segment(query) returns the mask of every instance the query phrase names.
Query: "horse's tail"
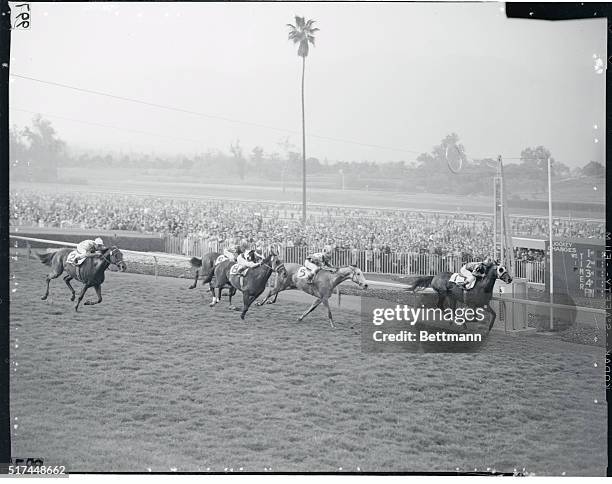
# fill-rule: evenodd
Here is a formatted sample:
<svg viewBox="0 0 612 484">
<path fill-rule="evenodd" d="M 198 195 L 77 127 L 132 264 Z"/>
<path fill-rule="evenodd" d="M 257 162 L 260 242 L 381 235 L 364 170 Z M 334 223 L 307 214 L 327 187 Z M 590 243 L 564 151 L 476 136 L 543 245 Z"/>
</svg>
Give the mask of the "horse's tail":
<svg viewBox="0 0 612 484">
<path fill-rule="evenodd" d="M 36 254 L 42 263 L 48 266 L 51 266 L 52 260 L 57 251 L 53 252 L 45 253 L 42 254 L 38 253 Z"/>
<path fill-rule="evenodd" d="M 202 267 L 202 259 L 196 257 L 192 257 L 189 262 L 190 262 L 191 266 L 195 268 L 199 268 Z"/>
<path fill-rule="evenodd" d="M 431 286 L 432 281 L 435 276 L 420 276 L 422 277 L 417 277 L 412 280 L 409 285 L 410 285 L 410 290 L 413 291 L 417 289 L 418 288 L 427 288 Z"/>
</svg>

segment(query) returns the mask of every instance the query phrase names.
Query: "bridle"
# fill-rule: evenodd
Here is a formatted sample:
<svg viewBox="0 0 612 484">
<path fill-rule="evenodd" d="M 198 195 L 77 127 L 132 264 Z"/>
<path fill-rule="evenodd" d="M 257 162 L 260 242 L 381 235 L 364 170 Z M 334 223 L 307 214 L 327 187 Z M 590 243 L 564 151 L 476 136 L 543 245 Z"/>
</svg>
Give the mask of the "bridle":
<svg viewBox="0 0 612 484">
<path fill-rule="evenodd" d="M 101 254 L 102 259 L 110 265 L 113 265 L 118 266 L 119 262 L 123 262 L 122 261 L 116 262 L 112 262 L 111 258 L 107 258 L 107 254 L 110 254 L 111 257 L 115 252 L 119 250 L 119 249 L 115 247 L 116 248 L 112 248 L 106 252 Z"/>
<path fill-rule="evenodd" d="M 359 276 L 355 267 L 349 266 L 351 270 L 352 275 L 351 276 L 351 281 L 361 286 L 361 282 L 358 280 L 355 279 Z"/>
</svg>

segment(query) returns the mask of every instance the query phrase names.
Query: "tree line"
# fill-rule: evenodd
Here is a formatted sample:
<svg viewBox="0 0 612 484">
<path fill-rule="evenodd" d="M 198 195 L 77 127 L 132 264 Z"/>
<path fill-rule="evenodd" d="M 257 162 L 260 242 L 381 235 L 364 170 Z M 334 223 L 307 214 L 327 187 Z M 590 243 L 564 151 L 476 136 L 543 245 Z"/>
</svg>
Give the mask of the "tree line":
<svg viewBox="0 0 612 484">
<path fill-rule="evenodd" d="M 273 183 L 283 187 L 300 185 L 302 170 L 302 155 L 287 138 L 280 140 L 274 150 L 266 151 L 259 145 L 246 153 L 238 140 L 233 141 L 227 150 L 211 150 L 193 155 L 164 156 L 144 153 L 115 153 L 75 152 L 61 139 L 49 120 L 36 115 L 30 125 L 20 129 L 14 126 L 9 133 L 12 179 L 57 182 L 59 168 L 79 167 L 96 169 L 113 166 L 140 170 L 144 175 L 154 173 L 161 176 L 176 177 L 184 176 L 208 180 L 233 178 L 248 183 Z M 496 160 L 491 158 L 466 160 L 460 174 L 454 174 L 447 167 L 447 146 L 454 146 L 465 151 L 457 134 L 450 133 L 428 152 L 420 154 L 415 160 L 390 162 L 322 160 L 312 157 L 305 159 L 309 185 L 322 187 L 354 189 L 463 194 L 490 194 Z M 552 158 L 553 178 L 557 180 L 585 177 L 603 177 L 605 173 L 604 165 L 591 160 L 581 167 L 572 169 L 551 157 L 550 151 L 543 146 L 525 147 L 518 162 L 504 162 L 504 175 L 509 191 L 537 193 L 546 191 L 548 157 Z"/>
</svg>

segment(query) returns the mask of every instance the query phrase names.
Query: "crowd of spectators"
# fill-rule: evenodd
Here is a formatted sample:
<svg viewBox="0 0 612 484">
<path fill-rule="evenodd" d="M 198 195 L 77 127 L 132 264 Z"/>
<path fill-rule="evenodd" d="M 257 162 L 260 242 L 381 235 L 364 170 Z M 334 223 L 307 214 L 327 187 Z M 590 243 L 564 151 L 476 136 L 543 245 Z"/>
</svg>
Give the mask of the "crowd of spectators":
<svg viewBox="0 0 612 484">
<path fill-rule="evenodd" d="M 360 209 L 349 207 L 310 207 L 308 223 L 300 224 L 300 206 L 292 203 L 226 200 L 186 199 L 146 196 L 90 193 L 37 193 L 29 191 L 13 191 L 10 196 L 10 215 L 12 225 L 132 231 L 181 237 L 193 236 L 201 239 L 220 243 L 238 237 L 264 246 L 273 244 L 288 247 L 307 247 L 319 250 L 323 244 L 329 244 L 339 249 L 373 250 L 384 253 L 400 252 L 423 253 L 472 258 L 483 258 L 490 254 L 492 246 L 493 221 L 491 216 L 474 214 L 440 213 L 404 210 Z M 603 223 L 563 219 L 555 219 L 553 230 L 555 237 L 603 237 L 605 230 Z M 548 236 L 548 225 L 546 219 L 511 218 L 513 235 L 534 236 Z M 517 258 L 533 261 L 541 261 L 544 255 L 541 251 L 517 249 Z"/>
</svg>

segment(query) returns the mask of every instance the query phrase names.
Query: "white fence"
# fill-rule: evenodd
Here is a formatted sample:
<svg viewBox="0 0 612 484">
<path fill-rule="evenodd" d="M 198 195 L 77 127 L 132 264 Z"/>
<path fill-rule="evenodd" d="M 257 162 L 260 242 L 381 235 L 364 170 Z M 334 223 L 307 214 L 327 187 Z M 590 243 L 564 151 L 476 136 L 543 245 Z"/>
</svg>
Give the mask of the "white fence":
<svg viewBox="0 0 612 484">
<path fill-rule="evenodd" d="M 442 271 L 457 272 L 463 264 L 468 261 L 457 256 L 445 256 L 405 252 L 394 252 L 386 253 L 381 251 L 348 249 L 337 250 L 333 252 L 332 260 L 334 264 L 339 265 L 355 264 L 367 273 L 371 273 L 391 275 L 434 275 Z M 199 257 L 211 251 L 222 251 L 227 244 L 221 244 L 213 240 L 207 240 L 194 237 L 181 237 L 167 236 L 165 240 L 165 252 L 173 254 L 180 254 L 191 257 Z M 516 259 L 513 276 L 523 278 L 532 283 L 545 284 L 546 276 L 546 269 L 545 262 L 535 262 Z M 275 245 L 275 250 L 285 262 L 302 264 L 312 249 L 305 247 L 287 247 L 280 245 Z"/>
</svg>

